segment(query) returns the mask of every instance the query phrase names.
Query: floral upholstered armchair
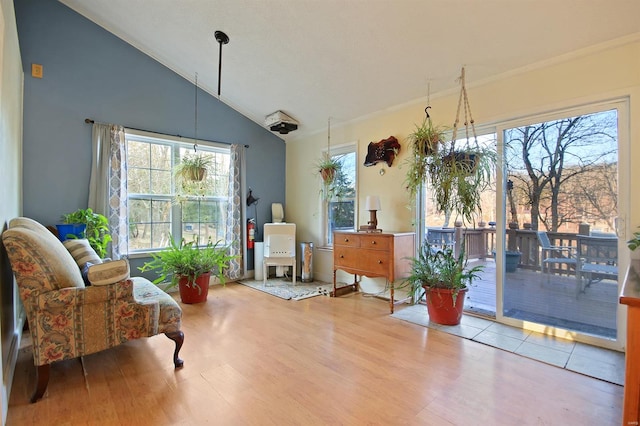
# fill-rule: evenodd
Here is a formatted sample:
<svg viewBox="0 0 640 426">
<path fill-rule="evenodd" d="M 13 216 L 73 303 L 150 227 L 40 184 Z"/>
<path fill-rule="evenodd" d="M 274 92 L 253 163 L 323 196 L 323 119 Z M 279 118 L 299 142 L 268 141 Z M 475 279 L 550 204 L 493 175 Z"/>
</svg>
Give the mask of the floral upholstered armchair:
<svg viewBox="0 0 640 426">
<path fill-rule="evenodd" d="M 43 396 L 47 386 L 51 364 L 56 361 L 79 357 L 107 349 L 131 340 L 163 333 L 175 342 L 173 361 L 176 368 L 182 367 L 183 361 L 177 356 L 185 338 L 181 329 L 182 310 L 174 299 L 147 280 L 140 277 L 129 278 L 128 262 L 122 260 L 107 264 L 95 265 L 97 269 L 91 274 L 92 266 L 88 267 L 89 285 L 85 285 L 79 259 L 86 259 L 86 253 L 72 255 L 62 242 L 40 223 L 28 218 L 15 218 L 9 224 L 9 228 L 1 235 L 18 285 L 20 297 L 24 305 L 32 338 L 34 363 L 37 368 L 37 384 L 30 402 L 35 402 Z"/>
</svg>

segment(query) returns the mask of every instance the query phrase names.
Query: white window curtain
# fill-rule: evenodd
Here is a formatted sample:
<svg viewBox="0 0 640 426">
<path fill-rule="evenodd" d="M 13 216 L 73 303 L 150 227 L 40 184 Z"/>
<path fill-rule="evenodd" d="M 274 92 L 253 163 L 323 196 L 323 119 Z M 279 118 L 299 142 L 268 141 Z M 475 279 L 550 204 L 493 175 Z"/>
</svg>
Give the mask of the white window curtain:
<svg viewBox="0 0 640 426">
<path fill-rule="evenodd" d="M 108 256 L 117 260 L 128 253 L 128 217 L 126 144 L 124 127 L 113 124 L 94 123 L 92 131 L 92 165 L 90 182 L 88 207 L 97 213 L 103 214 L 107 217 L 112 236 L 112 240 Z"/>
<path fill-rule="evenodd" d="M 244 161 L 244 146 L 237 144 L 232 144 L 230 150 L 231 159 L 230 164 L 229 189 L 229 203 L 226 234 L 227 238 L 226 244 L 229 246 L 231 255 L 236 255 L 239 257 L 232 261 L 227 272 L 229 279 L 235 280 L 243 277 L 243 262 L 242 258 L 243 252 L 242 238 L 236 238 L 236 236 L 242 235 L 242 199 L 242 191 L 241 178 Z"/>
</svg>

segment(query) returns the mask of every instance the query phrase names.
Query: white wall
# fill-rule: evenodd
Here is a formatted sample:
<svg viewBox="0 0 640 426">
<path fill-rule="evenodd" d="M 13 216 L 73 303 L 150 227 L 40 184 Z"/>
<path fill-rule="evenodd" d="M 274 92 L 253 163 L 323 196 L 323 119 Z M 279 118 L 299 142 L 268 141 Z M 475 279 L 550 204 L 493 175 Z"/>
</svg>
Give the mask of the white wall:
<svg viewBox="0 0 640 426">
<path fill-rule="evenodd" d="M 640 34 L 634 37 L 599 46 L 506 74 L 484 82 L 473 82 L 473 66 L 466 66 L 467 88 L 472 112 L 477 126 L 596 101 L 628 96 L 630 100 L 630 159 L 640 159 Z M 358 140 L 358 190 L 359 206 L 363 208 L 365 195 L 380 194 L 383 209 L 378 214 L 379 229 L 392 231 L 412 231 L 414 214 L 408 207 L 410 199 L 402 186 L 407 167 L 401 167 L 408 154 L 406 138 L 423 119 L 426 102 L 426 94 L 416 94 L 416 98 L 423 97 L 420 102 L 391 109 L 375 115 L 342 125 L 332 123 L 331 146 Z M 318 195 L 320 182 L 313 164 L 327 144 L 327 136 L 325 132 L 313 136 L 287 142 L 287 169 L 286 218 L 298 225 L 298 240 L 322 242 L 321 227 L 321 202 Z M 381 177 L 378 172 L 382 166 L 362 167 L 369 141 L 376 142 L 391 135 L 396 136 L 403 146 L 392 167 Z M 457 90 L 448 94 L 432 95 L 430 112 L 435 124 L 452 126 L 459 96 Z M 330 281 L 332 277 L 332 252 L 317 249 L 314 257 L 315 275 L 318 279 Z M 631 197 L 629 224 L 633 231 L 640 223 L 640 197 Z M 640 168 L 631 168 L 631 182 L 640 182 Z M 365 224 L 369 213 L 360 209 L 359 224 Z M 637 189 L 632 185 L 631 194 Z M 459 75 L 452 75 L 454 81 Z"/>
<path fill-rule="evenodd" d="M 13 4 L 13 0 L 3 0 L 0 4 L 0 222 L 1 230 L 5 229 L 9 220 L 21 214 L 22 210 L 22 110 L 23 76 Z M 0 307 L 2 367 L 0 373 L 2 388 L 2 424 L 6 421 L 8 402 L 22 327 L 13 277 L 6 254 L 0 249 Z"/>
</svg>

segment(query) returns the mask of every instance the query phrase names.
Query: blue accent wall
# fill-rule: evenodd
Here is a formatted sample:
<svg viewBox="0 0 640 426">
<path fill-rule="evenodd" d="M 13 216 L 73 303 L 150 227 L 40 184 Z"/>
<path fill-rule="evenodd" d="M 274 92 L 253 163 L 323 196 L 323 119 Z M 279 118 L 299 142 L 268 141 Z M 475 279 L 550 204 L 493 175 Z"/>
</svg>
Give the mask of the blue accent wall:
<svg viewBox="0 0 640 426">
<path fill-rule="evenodd" d="M 24 215 L 46 224 L 55 224 L 62 214 L 87 207 L 91 162 L 91 125 L 84 122 L 84 118 L 167 134 L 194 138 L 194 85 L 153 59 L 59 2 L 51 0 L 14 0 L 21 55 L 25 72 L 24 93 Z M 283 140 L 205 92 L 198 93 L 198 138 L 222 142 L 248 145 L 246 160 L 247 186 L 253 188 L 253 195 L 260 198 L 257 214 L 260 225 L 271 219 L 271 203 L 285 201 L 285 144 Z M 40 79 L 31 77 L 31 63 L 42 64 L 44 78 Z M 247 210 L 248 217 L 254 217 L 256 212 L 254 205 Z M 201 75 L 206 72 L 218 73 L 217 70 L 193 70 Z"/>
</svg>

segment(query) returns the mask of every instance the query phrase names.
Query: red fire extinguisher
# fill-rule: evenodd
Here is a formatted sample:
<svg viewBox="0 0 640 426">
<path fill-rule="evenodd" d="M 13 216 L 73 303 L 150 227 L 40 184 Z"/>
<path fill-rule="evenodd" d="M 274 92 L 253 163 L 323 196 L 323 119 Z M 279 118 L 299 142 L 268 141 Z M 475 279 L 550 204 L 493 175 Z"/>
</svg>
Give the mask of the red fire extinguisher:
<svg viewBox="0 0 640 426">
<path fill-rule="evenodd" d="M 252 218 L 247 220 L 247 249 L 254 249 L 255 233 L 255 219 Z"/>
</svg>

